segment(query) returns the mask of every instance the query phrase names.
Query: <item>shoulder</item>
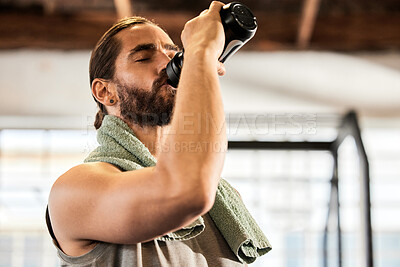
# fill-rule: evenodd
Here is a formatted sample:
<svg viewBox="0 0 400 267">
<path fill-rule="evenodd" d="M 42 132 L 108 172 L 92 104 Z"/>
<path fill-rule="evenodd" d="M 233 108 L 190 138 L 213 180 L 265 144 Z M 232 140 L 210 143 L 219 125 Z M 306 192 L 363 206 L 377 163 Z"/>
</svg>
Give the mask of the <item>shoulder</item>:
<svg viewBox="0 0 400 267">
<path fill-rule="evenodd" d="M 67 178 L 72 177 L 76 175 L 88 173 L 94 173 L 107 171 L 108 172 L 121 172 L 119 168 L 116 166 L 112 164 L 104 162 L 90 162 L 88 163 L 83 163 L 73 167 L 66 172 L 62 175 L 60 177 L 57 181 L 61 178 L 61 180 Z"/>
<path fill-rule="evenodd" d="M 98 243 L 88 240 L 82 240 L 78 238 L 68 238 L 66 233 L 70 233 L 74 232 L 71 226 L 75 224 L 73 217 L 83 217 L 87 210 L 81 210 L 82 205 L 81 201 L 90 202 L 90 195 L 95 195 L 95 191 L 100 192 L 100 186 L 96 186 L 100 180 L 104 182 L 113 175 L 121 172 L 118 168 L 111 164 L 102 162 L 95 162 L 93 163 L 84 163 L 76 166 L 70 169 L 63 174 L 56 180 L 51 189 L 48 201 L 49 218 L 51 222 L 52 229 L 55 235 L 56 240 L 59 244 L 62 252 L 67 253 L 74 256 L 81 255 L 93 249 Z"/>
<path fill-rule="evenodd" d="M 114 179 L 112 178 L 122 172 L 117 167 L 111 164 L 102 162 L 95 162 L 93 163 L 84 163 L 76 166 L 70 169 L 59 177 L 54 183 L 51 189 L 48 201 L 49 211 L 53 214 L 55 214 L 54 207 L 57 207 L 57 210 L 61 210 L 65 207 L 85 199 L 84 195 L 99 193 L 103 189 Z M 74 204 L 79 205 L 79 202 Z"/>
<path fill-rule="evenodd" d="M 111 164 L 103 162 L 94 162 L 92 163 L 84 163 L 71 168 L 59 177 L 55 182 L 51 190 L 51 193 L 56 190 L 60 189 L 69 184 L 78 181 L 81 183 L 88 182 L 88 178 L 95 178 L 95 177 L 99 178 L 99 174 L 103 174 L 100 176 L 104 176 L 106 174 L 113 174 L 121 172 L 119 168 Z"/>
</svg>

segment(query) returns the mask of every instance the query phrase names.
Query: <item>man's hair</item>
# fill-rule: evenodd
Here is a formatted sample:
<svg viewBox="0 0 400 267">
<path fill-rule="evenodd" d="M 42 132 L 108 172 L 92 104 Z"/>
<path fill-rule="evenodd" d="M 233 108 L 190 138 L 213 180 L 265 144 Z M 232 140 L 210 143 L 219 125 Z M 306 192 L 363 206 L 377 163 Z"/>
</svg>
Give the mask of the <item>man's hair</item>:
<svg viewBox="0 0 400 267">
<path fill-rule="evenodd" d="M 95 78 L 110 79 L 114 79 L 115 69 L 115 62 L 121 50 L 121 42 L 114 36 L 119 32 L 134 25 L 145 24 L 157 25 L 146 18 L 134 16 L 136 17 L 131 17 L 122 19 L 113 25 L 100 39 L 92 52 L 89 67 L 90 85 L 92 86 L 93 81 Z M 99 109 L 96 115 L 94 125 L 96 129 L 100 128 L 104 117 L 107 113 L 106 107 L 95 98 L 94 99 L 97 104 Z"/>
</svg>

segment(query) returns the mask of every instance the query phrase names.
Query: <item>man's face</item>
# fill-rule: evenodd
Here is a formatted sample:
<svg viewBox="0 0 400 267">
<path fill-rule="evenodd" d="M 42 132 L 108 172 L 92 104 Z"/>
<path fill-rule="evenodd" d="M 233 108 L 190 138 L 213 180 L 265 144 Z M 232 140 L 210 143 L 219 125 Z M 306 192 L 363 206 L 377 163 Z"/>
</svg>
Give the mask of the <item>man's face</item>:
<svg viewBox="0 0 400 267">
<path fill-rule="evenodd" d="M 120 32 L 115 36 L 121 41 L 121 51 L 116 60 L 116 69 L 113 82 L 116 87 L 118 92 L 120 112 L 123 119 L 141 126 L 160 126 L 168 124 L 170 121 L 174 104 L 176 89 L 167 84 L 167 76 L 165 70 L 166 65 L 174 55 L 178 49 L 166 33 L 158 27 L 150 24 L 145 24 L 141 25 L 136 25 Z"/>
</svg>

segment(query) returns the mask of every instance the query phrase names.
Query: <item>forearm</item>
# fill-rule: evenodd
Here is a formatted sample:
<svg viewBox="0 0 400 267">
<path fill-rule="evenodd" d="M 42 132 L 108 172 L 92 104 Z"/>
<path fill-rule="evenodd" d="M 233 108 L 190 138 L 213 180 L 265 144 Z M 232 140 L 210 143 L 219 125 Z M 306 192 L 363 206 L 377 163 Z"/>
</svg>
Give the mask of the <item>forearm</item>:
<svg viewBox="0 0 400 267">
<path fill-rule="evenodd" d="M 217 162 L 223 161 L 226 144 L 225 120 L 222 100 L 217 72 L 217 60 L 203 51 L 193 55 L 188 53 L 185 64 L 182 71 L 182 82 L 178 90 L 176 110 L 174 111 L 173 126 L 178 132 L 184 130 L 183 134 L 172 135 L 171 142 L 192 142 L 204 144 L 203 149 L 197 153 L 189 153 L 184 157 L 188 162 L 201 161 L 211 158 Z M 186 113 L 190 116 L 181 117 Z M 214 162 L 209 162 L 214 165 Z"/>
<path fill-rule="evenodd" d="M 199 183 L 215 194 L 223 164 L 226 148 L 226 136 L 224 112 L 217 71 L 217 61 L 214 55 L 210 53 L 205 49 L 192 50 L 185 51 L 185 57 L 179 86 L 177 92 L 174 114 L 171 123 L 171 128 L 170 133 L 164 141 L 168 150 L 160 156 L 160 161 L 165 160 L 174 170 L 179 176 L 193 179 L 185 182 Z M 198 179 L 202 181 L 196 181 Z"/>
<path fill-rule="evenodd" d="M 226 148 L 226 137 L 224 113 L 217 72 L 217 60 L 222 51 L 224 43 L 224 33 L 219 13 L 224 3 L 213 1 L 208 9 L 204 11 L 197 17 L 187 22 L 182 33 L 181 37 L 185 52 L 183 66 L 179 85 L 177 91 L 175 107 L 171 123 L 170 133 L 164 140 L 164 146 L 168 149 L 159 155 L 156 171 L 162 171 L 176 187 L 181 188 L 189 201 L 200 197 L 205 208 L 211 208 L 215 195 L 223 165 Z"/>
</svg>

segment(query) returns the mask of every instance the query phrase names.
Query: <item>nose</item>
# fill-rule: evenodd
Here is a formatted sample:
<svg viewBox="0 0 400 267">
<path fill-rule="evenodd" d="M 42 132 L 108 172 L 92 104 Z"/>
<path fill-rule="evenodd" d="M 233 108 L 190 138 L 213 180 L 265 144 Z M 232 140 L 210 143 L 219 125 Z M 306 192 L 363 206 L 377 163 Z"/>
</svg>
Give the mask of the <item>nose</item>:
<svg viewBox="0 0 400 267">
<path fill-rule="evenodd" d="M 176 51 L 166 50 L 162 50 L 159 56 L 159 62 L 158 71 L 162 71 L 161 70 L 166 68 L 167 65 L 174 56 L 176 53 Z"/>
<path fill-rule="evenodd" d="M 178 51 L 172 50 L 166 50 L 165 53 L 169 58 L 170 60 L 174 57 L 177 52 Z"/>
</svg>

